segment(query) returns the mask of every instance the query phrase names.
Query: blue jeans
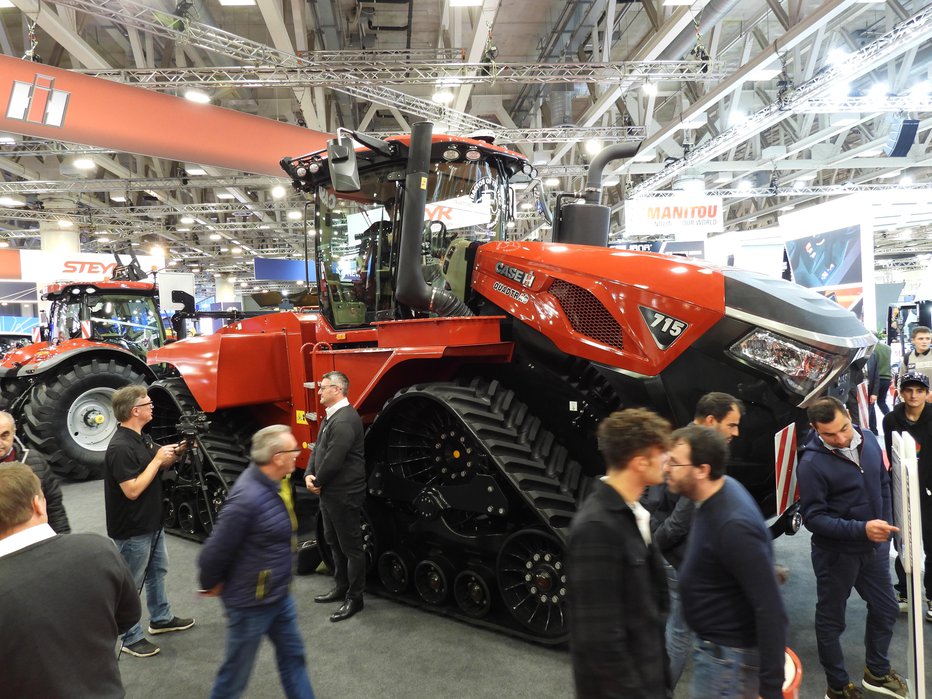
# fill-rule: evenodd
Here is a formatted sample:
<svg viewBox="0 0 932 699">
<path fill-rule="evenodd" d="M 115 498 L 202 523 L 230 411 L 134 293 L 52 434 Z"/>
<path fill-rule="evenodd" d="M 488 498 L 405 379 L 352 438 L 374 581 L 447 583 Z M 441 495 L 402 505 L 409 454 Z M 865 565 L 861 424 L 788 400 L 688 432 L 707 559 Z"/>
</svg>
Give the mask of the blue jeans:
<svg viewBox="0 0 932 699">
<path fill-rule="evenodd" d="M 171 620 L 173 615 L 165 590 L 164 580 L 167 573 L 168 560 L 164 532 L 160 531 L 154 533 L 123 539 L 113 540 L 132 573 L 137 590 L 141 588 L 145 578 L 147 608 L 152 621 L 162 622 Z M 144 638 L 142 627 L 137 623 L 124 634 L 124 645 L 129 646 Z"/>
<path fill-rule="evenodd" d="M 670 662 L 671 680 L 672 686 L 675 687 L 681 676 L 693 645 L 695 636 L 685 621 L 681 599 L 678 590 L 678 579 L 676 569 L 668 563 L 664 562 L 667 577 L 670 603 L 670 608 L 665 629 L 665 643 Z"/>
<path fill-rule="evenodd" d="M 267 634 L 275 648 L 277 665 L 282 686 L 288 699 L 314 699 L 314 695 L 306 669 L 304 647 L 297 621 L 296 607 L 290 592 L 286 597 L 273 603 L 247 608 L 226 608 L 228 630 L 226 656 L 216 678 L 210 699 L 235 699 L 242 695 L 248 683 L 262 637 Z"/>
<path fill-rule="evenodd" d="M 723 646 L 698 638 L 693 653 L 694 666 L 690 694 L 691 699 L 759 699 L 759 654 L 757 648 L 738 648 Z"/>
<path fill-rule="evenodd" d="M 847 601 L 853 587 L 867 604 L 867 615 L 864 640 L 866 666 L 875 675 L 886 675 L 890 669 L 888 651 L 898 613 L 898 605 L 894 596 L 889 570 L 889 545 L 875 546 L 872 551 L 862 554 L 831 551 L 811 544 L 811 557 L 816 580 L 817 596 L 815 627 L 819 658 L 825 672 L 828 685 L 834 689 L 844 687 L 849 681 L 840 640 L 846 625 L 845 615 Z"/>
</svg>

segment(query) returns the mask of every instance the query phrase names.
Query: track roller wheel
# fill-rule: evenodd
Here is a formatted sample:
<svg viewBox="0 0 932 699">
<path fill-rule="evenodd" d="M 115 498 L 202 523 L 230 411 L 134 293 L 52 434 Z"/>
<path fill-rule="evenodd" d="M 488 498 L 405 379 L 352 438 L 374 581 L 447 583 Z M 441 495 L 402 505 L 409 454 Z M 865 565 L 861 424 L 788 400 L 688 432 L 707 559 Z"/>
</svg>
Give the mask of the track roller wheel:
<svg viewBox="0 0 932 699">
<path fill-rule="evenodd" d="M 461 571 L 456 577 L 453 588 L 454 597 L 459 609 L 472 618 L 482 618 L 489 614 L 492 606 L 492 591 L 494 584 L 494 576 L 491 570 L 484 568 L 472 568 Z"/>
<path fill-rule="evenodd" d="M 196 501 L 192 498 L 183 501 L 179 504 L 177 509 L 178 515 L 178 526 L 187 534 L 193 536 L 199 534 L 201 531 Z"/>
<path fill-rule="evenodd" d="M 452 590 L 452 586 L 454 569 L 451 563 L 442 557 L 436 557 L 423 560 L 416 565 L 414 572 L 414 583 L 416 591 L 423 600 L 429 604 L 437 606 L 444 604 Z"/>
<path fill-rule="evenodd" d="M 228 488 L 221 477 L 213 473 L 207 473 L 204 478 L 206 486 L 206 496 L 198 499 L 198 515 L 201 526 L 206 533 L 210 534 L 219 512 L 220 508 L 225 500 Z"/>
<path fill-rule="evenodd" d="M 555 537 L 539 529 L 523 529 L 510 536 L 505 542 L 499 554 L 497 572 L 501 593 L 510 612 L 516 621 L 526 628 L 543 637 L 555 637 L 567 634 L 565 557 L 563 544 Z"/>
<path fill-rule="evenodd" d="M 390 550 L 385 552 L 379 557 L 378 566 L 379 579 L 388 591 L 396 594 L 400 594 L 406 591 L 410 585 L 414 566 L 414 560 L 411 554 L 402 550 Z"/>
<path fill-rule="evenodd" d="M 178 514 L 175 505 L 170 497 L 165 497 L 163 500 L 163 527 L 170 529 L 176 527 L 178 522 Z"/>
</svg>

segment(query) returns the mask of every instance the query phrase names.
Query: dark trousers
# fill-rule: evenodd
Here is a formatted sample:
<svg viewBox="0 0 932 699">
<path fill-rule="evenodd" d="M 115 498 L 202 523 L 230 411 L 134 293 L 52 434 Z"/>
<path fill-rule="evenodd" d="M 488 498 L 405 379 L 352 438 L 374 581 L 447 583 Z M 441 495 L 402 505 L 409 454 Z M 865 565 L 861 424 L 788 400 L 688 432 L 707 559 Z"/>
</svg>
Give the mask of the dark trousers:
<svg viewBox="0 0 932 699">
<path fill-rule="evenodd" d="M 874 675 L 886 675 L 890 669 L 888 650 L 898 612 L 898 607 L 890 580 L 888 546 L 877 546 L 871 552 L 862 554 L 842 553 L 821 548 L 814 544 L 811 548 L 811 557 L 817 585 L 817 600 L 815 618 L 815 627 L 819 658 L 825 672 L 829 687 L 836 689 L 846 686 L 849 681 L 840 640 L 845 627 L 846 603 L 853 587 L 867 604 L 867 617 L 865 629 L 865 664 Z"/>
<path fill-rule="evenodd" d="M 361 508 L 364 494 L 356 496 L 344 497 L 321 497 L 319 515 L 322 519 L 325 538 L 331 550 L 334 563 L 334 577 L 337 590 L 346 592 L 347 599 L 361 599 L 363 595 L 366 568 L 361 529 Z"/>
<path fill-rule="evenodd" d="M 891 381 L 891 378 L 880 378 L 878 381 L 878 392 L 876 405 L 880 410 L 883 415 L 887 415 L 891 409 L 887 403 Z M 869 411 L 869 429 L 877 435 L 877 424 L 875 406 L 870 406 Z"/>
</svg>

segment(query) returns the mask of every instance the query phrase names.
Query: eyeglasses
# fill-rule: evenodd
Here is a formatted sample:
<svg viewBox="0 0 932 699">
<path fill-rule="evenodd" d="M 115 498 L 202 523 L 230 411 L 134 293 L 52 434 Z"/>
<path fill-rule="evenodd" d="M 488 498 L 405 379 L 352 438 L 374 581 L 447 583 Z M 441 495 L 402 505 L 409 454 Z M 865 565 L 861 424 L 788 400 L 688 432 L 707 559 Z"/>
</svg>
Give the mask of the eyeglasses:
<svg viewBox="0 0 932 699">
<path fill-rule="evenodd" d="M 319 384 L 318 390 L 321 391 L 325 390 L 329 388 L 338 388 L 338 386 L 334 384 L 330 384 L 326 385 L 321 384 L 320 386 Z"/>
<path fill-rule="evenodd" d="M 149 406 L 153 405 L 153 401 L 150 401 L 145 403 L 139 404 L 132 406 L 135 408 L 140 408 Z"/>
<path fill-rule="evenodd" d="M 281 450 L 274 453 L 274 455 L 283 454 L 297 454 L 301 452 L 303 450 L 300 448 L 295 448 L 297 449 L 287 450 Z"/>
<path fill-rule="evenodd" d="M 670 468 L 674 468 L 686 466 L 693 466 L 696 464 L 688 463 L 677 463 L 672 461 L 668 459 L 666 466 Z"/>
</svg>

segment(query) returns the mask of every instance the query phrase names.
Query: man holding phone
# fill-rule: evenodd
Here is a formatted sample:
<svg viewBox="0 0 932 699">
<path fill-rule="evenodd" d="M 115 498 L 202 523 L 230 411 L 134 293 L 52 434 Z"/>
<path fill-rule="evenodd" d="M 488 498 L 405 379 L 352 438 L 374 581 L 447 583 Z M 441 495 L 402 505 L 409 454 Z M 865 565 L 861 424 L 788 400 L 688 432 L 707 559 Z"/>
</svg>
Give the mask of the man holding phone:
<svg viewBox="0 0 932 699">
<path fill-rule="evenodd" d="M 168 562 L 162 526 L 163 518 L 163 495 L 160 473 L 174 464 L 186 447 L 184 443 L 161 446 L 154 444 L 149 436 L 142 434 L 142 428 L 153 419 L 153 405 L 144 385 L 132 384 L 116 391 L 112 397 L 112 408 L 119 425 L 106 451 L 104 480 L 107 529 L 131 571 L 138 591 L 145 585 L 150 616 L 149 634 L 158 634 L 188 629 L 194 625 L 195 619 L 174 617 L 166 594 L 164 582 Z M 160 648 L 145 638 L 141 626 L 137 623 L 125 634 L 121 651 L 137 657 L 150 657 L 160 652 Z"/>
</svg>

